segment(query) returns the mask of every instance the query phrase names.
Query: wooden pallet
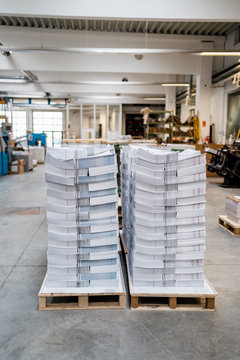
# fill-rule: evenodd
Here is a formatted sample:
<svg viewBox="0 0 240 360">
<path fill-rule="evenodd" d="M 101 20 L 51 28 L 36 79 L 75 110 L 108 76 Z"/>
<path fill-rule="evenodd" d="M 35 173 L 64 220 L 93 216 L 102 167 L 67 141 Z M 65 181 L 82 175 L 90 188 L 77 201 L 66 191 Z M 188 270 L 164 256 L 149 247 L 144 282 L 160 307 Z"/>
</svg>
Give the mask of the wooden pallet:
<svg viewBox="0 0 240 360">
<path fill-rule="evenodd" d="M 227 215 L 219 215 L 219 220 L 218 218 L 219 225 L 230 233 L 235 236 L 240 236 L 240 225 L 236 222 L 230 219 L 229 219 Z"/>
<path fill-rule="evenodd" d="M 209 281 L 205 278 L 203 288 L 178 288 L 174 287 L 162 288 L 156 288 L 146 289 L 137 289 L 132 286 L 128 263 L 128 254 L 125 242 L 121 232 L 120 233 L 120 241 L 125 264 L 127 271 L 128 283 L 131 301 L 130 307 L 134 310 L 174 310 L 197 311 L 215 311 L 215 299 L 217 295 L 216 291 Z"/>
<path fill-rule="evenodd" d="M 38 295 L 39 303 L 39 310 L 63 310 L 104 309 L 119 309 L 126 308 L 126 294 L 124 282 L 122 273 L 122 269 L 120 269 L 121 275 L 121 282 L 117 291 L 113 291 L 109 292 L 105 289 L 94 288 L 88 289 L 88 293 L 85 288 L 75 288 L 74 291 L 70 292 L 70 289 L 64 289 L 64 292 L 57 292 L 55 288 L 54 291 L 48 291 L 53 289 L 46 288 L 47 273 L 46 274 L 42 285 Z"/>
<path fill-rule="evenodd" d="M 131 280 L 129 280 L 130 293 L 131 299 L 131 309 L 146 310 L 174 310 L 197 311 L 215 311 L 215 298 L 217 294 L 215 290 L 207 279 L 205 279 L 204 286 L 202 290 L 201 289 L 202 293 L 198 291 L 200 289 L 194 288 L 163 288 L 155 289 L 156 293 L 151 293 L 145 292 L 139 293 L 135 288 L 134 291 L 131 284 Z"/>
</svg>

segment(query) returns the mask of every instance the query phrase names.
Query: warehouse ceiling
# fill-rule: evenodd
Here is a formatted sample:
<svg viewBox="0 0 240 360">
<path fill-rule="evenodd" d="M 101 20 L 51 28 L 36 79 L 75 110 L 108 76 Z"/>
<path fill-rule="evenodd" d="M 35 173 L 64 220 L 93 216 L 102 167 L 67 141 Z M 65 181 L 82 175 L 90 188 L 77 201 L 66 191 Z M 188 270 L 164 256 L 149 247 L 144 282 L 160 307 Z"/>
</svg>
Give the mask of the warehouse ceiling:
<svg viewBox="0 0 240 360">
<path fill-rule="evenodd" d="M 108 102 L 111 98 L 113 102 L 136 102 L 151 98 L 164 99 L 172 91 L 173 85 L 177 93 L 186 92 L 186 84 L 181 88 L 181 83 L 189 83 L 192 78 L 195 85 L 197 73 L 205 73 L 204 66 L 210 69 L 213 61 L 216 70 L 220 70 L 226 62 L 219 58 L 204 58 L 204 52 L 220 52 L 226 49 L 227 37 L 232 39 L 229 46 L 234 50 L 234 40 L 231 36 L 232 32 L 240 27 L 239 6 L 235 0 L 229 0 L 228 6 L 217 0 L 203 0 L 193 5 L 191 0 L 167 2 L 163 0 L 138 1 L 124 0 L 117 2 L 110 0 L 69 0 L 65 2 L 57 0 L 44 0 L 40 2 L 12 0 L 7 2 L 2 2 L 0 13 L 0 92 L 23 96 L 45 96 L 72 97 L 92 101 Z"/>
<path fill-rule="evenodd" d="M 226 36 L 240 26 L 240 22 L 197 22 L 151 21 L 112 20 L 87 19 L 65 18 L 54 18 L 32 17 L 0 16 L 0 25 L 3 26 L 50 29 L 78 30 L 110 32 L 131 33 L 165 34 L 181 35 L 222 36 Z"/>
</svg>

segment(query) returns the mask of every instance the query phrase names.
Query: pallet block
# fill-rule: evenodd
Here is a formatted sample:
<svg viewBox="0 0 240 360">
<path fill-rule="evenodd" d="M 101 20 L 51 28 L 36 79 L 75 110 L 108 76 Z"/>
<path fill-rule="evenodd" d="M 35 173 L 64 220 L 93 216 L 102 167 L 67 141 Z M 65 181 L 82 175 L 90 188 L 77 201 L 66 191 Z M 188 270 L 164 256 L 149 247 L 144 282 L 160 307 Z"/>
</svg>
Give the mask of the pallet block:
<svg viewBox="0 0 240 360">
<path fill-rule="evenodd" d="M 230 233 L 235 236 L 240 236 L 240 225 L 236 222 L 230 219 L 229 219 L 227 215 L 219 215 L 219 217 L 218 221 L 219 225 Z"/>
</svg>

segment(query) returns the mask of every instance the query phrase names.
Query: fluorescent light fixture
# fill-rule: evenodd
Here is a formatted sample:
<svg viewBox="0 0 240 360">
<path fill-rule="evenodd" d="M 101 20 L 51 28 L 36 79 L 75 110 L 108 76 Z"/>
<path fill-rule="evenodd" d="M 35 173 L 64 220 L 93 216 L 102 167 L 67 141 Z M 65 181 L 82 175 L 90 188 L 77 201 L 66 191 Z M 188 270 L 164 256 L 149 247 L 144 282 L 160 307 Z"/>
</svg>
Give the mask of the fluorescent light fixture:
<svg viewBox="0 0 240 360">
<path fill-rule="evenodd" d="M 91 81 L 86 80 L 82 81 L 54 81 L 48 80 L 50 81 L 41 81 L 41 84 L 57 84 L 64 85 L 62 84 L 69 85 L 75 84 L 80 85 L 111 85 L 129 86 L 137 85 L 138 86 L 144 85 L 145 86 L 154 86 L 159 85 L 160 87 L 162 83 L 161 82 L 157 82 L 137 81 L 123 81 L 95 80 Z"/>
<path fill-rule="evenodd" d="M 240 56 L 240 52 L 238 51 L 220 51 L 222 52 L 215 51 L 212 51 L 208 52 L 201 52 L 200 55 L 203 56 L 238 56 L 238 57 Z"/>
<path fill-rule="evenodd" d="M 26 83 L 29 82 L 25 79 L 21 78 L 0 78 L 0 83 Z"/>
<path fill-rule="evenodd" d="M 38 79 L 36 75 L 35 75 L 30 71 L 22 70 L 21 73 L 30 81 L 37 81 Z"/>
<path fill-rule="evenodd" d="M 29 47 L 27 48 L 5 48 L 1 49 L 2 51 L 17 52 L 56 52 L 77 53 L 100 54 L 132 54 L 137 56 L 145 54 L 163 54 L 184 53 L 189 52 L 188 50 L 174 49 L 170 49 L 148 48 L 53 48 Z"/>
<path fill-rule="evenodd" d="M 85 80 L 85 81 L 67 82 L 66 83 L 74 84 L 87 85 L 125 85 L 155 85 L 155 83 L 151 82 L 132 81 L 106 81 L 102 80 L 90 81 Z M 59 83 L 65 83 L 63 82 L 56 82 Z M 51 81 L 50 83 L 52 83 Z"/>
<path fill-rule="evenodd" d="M 17 98 L 43 98 L 45 97 L 45 93 L 22 93 L 8 92 L 8 96 L 10 97 Z M 27 105 L 26 103 L 25 105 Z"/>
<path fill-rule="evenodd" d="M 39 47 L 15 48 L 1 48 L 1 53 L 6 56 L 10 56 L 12 52 L 56 52 L 71 53 L 94 54 L 132 54 L 136 57 L 142 56 L 145 54 L 176 54 L 176 55 L 180 54 L 184 54 L 206 56 L 240 56 L 240 50 L 234 51 L 230 51 L 232 50 L 226 51 L 225 50 L 219 51 L 210 51 L 178 49 L 170 49 L 148 48 L 86 48 L 64 48 L 44 47 L 46 48 Z"/>
<path fill-rule="evenodd" d="M 162 83 L 161 86 L 166 86 L 164 87 L 173 86 L 187 86 L 188 88 L 189 84 L 187 83 Z"/>
<path fill-rule="evenodd" d="M 116 99 L 123 98 L 125 97 L 119 96 L 110 96 L 112 95 L 108 96 L 102 95 L 103 96 L 99 95 L 100 96 L 96 95 L 98 96 L 92 96 L 82 97 L 80 98 L 93 99 L 105 99 L 103 100 L 108 99 Z"/>
<path fill-rule="evenodd" d="M 145 98 L 144 99 L 144 100 L 153 101 L 158 101 L 165 100 L 165 98 L 160 98 L 154 97 L 150 98 L 152 97 L 147 98 L 149 97 Z"/>
</svg>

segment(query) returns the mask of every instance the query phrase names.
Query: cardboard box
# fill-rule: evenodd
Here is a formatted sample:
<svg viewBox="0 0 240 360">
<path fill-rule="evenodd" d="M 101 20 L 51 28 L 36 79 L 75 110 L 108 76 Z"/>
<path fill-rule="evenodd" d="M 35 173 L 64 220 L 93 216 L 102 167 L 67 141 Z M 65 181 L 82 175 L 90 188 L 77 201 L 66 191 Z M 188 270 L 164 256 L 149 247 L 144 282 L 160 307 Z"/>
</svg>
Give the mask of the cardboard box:
<svg viewBox="0 0 240 360">
<path fill-rule="evenodd" d="M 10 174 L 22 174 L 24 173 L 24 169 L 25 163 L 26 163 L 24 159 L 21 159 L 13 161 L 10 165 Z"/>
</svg>

